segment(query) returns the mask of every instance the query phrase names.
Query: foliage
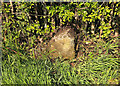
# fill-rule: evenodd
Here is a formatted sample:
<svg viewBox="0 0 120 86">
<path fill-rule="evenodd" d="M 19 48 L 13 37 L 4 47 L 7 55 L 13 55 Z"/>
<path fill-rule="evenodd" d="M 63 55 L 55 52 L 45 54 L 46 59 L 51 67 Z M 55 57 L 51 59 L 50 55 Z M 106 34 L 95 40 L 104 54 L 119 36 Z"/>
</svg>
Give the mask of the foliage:
<svg viewBox="0 0 120 86">
<path fill-rule="evenodd" d="M 100 36 L 95 33 L 96 31 L 96 29 L 98 29 L 97 33 L 101 34 L 101 37 L 104 38 L 108 38 L 111 32 L 111 31 L 115 32 L 115 28 L 119 27 L 117 26 L 114 27 L 112 26 L 116 24 L 120 22 L 116 22 L 112 17 L 118 16 L 119 12 L 119 7 L 118 7 L 120 3 L 112 2 L 114 3 L 102 3 L 102 4 L 98 2 L 94 2 L 90 3 L 87 2 L 83 3 L 85 2 L 76 3 L 70 2 L 72 3 L 64 4 L 60 4 L 60 6 L 56 5 L 54 6 L 56 7 L 49 6 L 45 7 L 49 10 L 49 14 L 52 16 L 55 16 L 53 15 L 58 14 L 60 19 L 62 19 L 61 23 L 63 24 L 69 22 L 69 23 L 71 22 L 76 24 L 76 22 L 72 22 L 74 19 L 74 15 L 75 17 L 82 16 L 82 22 L 83 26 L 81 27 L 80 26 L 80 30 L 82 28 L 85 30 L 88 28 L 87 32 L 88 31 L 90 31 L 91 35 L 95 35 Z M 88 22 L 90 24 L 94 23 L 94 27 L 92 30 L 92 27 L 84 27 L 85 26 L 84 24 Z M 97 24 L 97 21 L 101 22 L 100 23 L 100 25 Z M 114 6 L 116 7 L 114 11 L 114 9 L 113 5 Z M 79 24 L 81 24 L 80 21 Z M 103 32 L 98 32 L 101 31 Z M 106 5 L 108 6 L 105 6 Z M 96 27 L 97 26 L 99 27 Z M 95 32 L 92 32 L 93 31 Z"/>
<path fill-rule="evenodd" d="M 118 29 L 119 21 L 116 21 L 115 18 L 117 18 L 119 13 L 119 5 L 120 3 L 103 3 L 95 2 L 87 3 L 89 2 L 72 3 L 74 2 L 68 3 L 52 3 L 52 7 L 50 4 L 51 3 L 39 3 L 35 2 L 23 3 L 13 2 L 15 3 L 4 3 L 2 4 L 3 10 L 3 24 L 2 28 L 4 28 L 2 31 L 4 39 L 3 42 L 7 48 L 7 45 L 8 47 L 10 43 L 14 43 L 16 47 L 20 47 L 25 50 L 30 50 L 32 46 L 33 47 L 37 46 L 36 42 L 41 42 L 40 39 L 47 40 L 49 40 L 49 34 L 54 31 L 55 27 L 57 27 L 52 24 L 57 21 L 53 19 L 56 15 L 61 21 L 60 23 L 64 25 L 64 24 L 68 24 L 71 23 L 76 24 L 76 26 L 81 24 L 82 25 L 81 27 L 77 27 L 78 30 L 84 32 L 89 35 L 93 37 L 94 36 L 102 38 L 107 38 L 110 36 L 111 32 L 116 33 Z M 40 7 L 43 11 L 40 11 L 39 9 Z M 14 49 L 13 48 L 12 45 L 10 48 Z M 44 14 L 43 10 L 44 11 L 46 12 Z M 81 15 L 81 21 L 80 18 L 79 18 Z M 98 24 L 96 23 L 100 23 L 100 25 Z M 93 23 L 93 27 L 92 29 L 92 25 Z M 91 26 L 88 25 L 90 24 Z M 113 7 L 114 5 L 114 9 Z"/>
<path fill-rule="evenodd" d="M 120 16 L 119 17 L 120 11 L 120 2 L 84 2 L 72 3 L 74 2 L 66 3 L 51 3 L 23 2 L 14 2 L 10 3 L 2 3 L 2 37 L 3 35 L 2 42 L 2 80 L 2 84 L 53 84 L 51 83 L 58 84 L 113 84 L 117 84 L 120 77 L 116 75 L 119 73 L 118 68 L 120 62 L 118 61 L 119 55 L 118 50 L 119 52 L 119 37 L 114 34 L 119 33 L 119 24 L 120 24 L 119 20 Z M 79 49 L 80 53 L 81 52 L 79 56 L 72 61 L 66 60 L 68 61 L 62 61 L 58 58 L 53 62 L 46 56 L 50 53 L 46 53 L 43 48 L 47 40 L 50 40 L 50 34 L 54 35 L 57 26 L 64 26 L 69 25 L 76 27 L 76 36 L 80 36 L 77 39 L 80 40 L 76 42 L 80 43 Z M 34 52 L 34 50 L 38 51 L 40 54 Z M 37 50 L 38 45 L 41 50 Z M 32 58 L 36 57 L 37 54 L 37 59 Z M 60 20 L 60 25 L 55 23 L 59 23 Z"/>
</svg>

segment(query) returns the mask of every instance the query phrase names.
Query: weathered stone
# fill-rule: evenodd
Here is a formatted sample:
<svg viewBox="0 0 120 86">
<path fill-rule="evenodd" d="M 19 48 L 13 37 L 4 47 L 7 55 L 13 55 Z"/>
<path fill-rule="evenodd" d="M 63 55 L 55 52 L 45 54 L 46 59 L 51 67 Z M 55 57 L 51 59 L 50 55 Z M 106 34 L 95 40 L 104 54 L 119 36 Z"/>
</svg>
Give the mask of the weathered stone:
<svg viewBox="0 0 120 86">
<path fill-rule="evenodd" d="M 71 59 L 75 57 L 74 44 L 74 30 L 70 27 L 66 27 L 64 28 L 59 30 L 54 37 L 50 40 L 47 48 L 50 53 L 50 57 L 53 58 L 57 58 L 58 56 L 61 57 L 69 59 Z"/>
</svg>

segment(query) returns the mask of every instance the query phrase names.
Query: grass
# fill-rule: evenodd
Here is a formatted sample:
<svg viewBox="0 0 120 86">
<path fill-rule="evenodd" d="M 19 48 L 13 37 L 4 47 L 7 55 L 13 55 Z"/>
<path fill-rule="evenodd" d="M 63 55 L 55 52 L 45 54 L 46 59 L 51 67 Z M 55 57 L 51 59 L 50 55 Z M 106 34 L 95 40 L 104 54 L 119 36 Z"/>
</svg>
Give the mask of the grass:
<svg viewBox="0 0 120 86">
<path fill-rule="evenodd" d="M 59 58 L 54 61 L 56 62 L 52 62 L 48 59 L 47 58 L 45 54 L 44 56 L 40 58 L 45 58 L 43 59 L 35 59 L 31 58 L 32 56 L 28 54 L 23 49 L 19 47 L 11 41 L 10 42 L 8 41 L 2 48 L 2 84 L 55 84 L 53 85 L 60 84 L 118 84 L 119 82 L 120 77 L 119 75 L 120 71 L 118 70 L 120 61 L 118 59 L 119 54 L 118 51 L 118 47 L 119 39 L 116 38 L 106 43 L 106 42 L 99 40 L 95 40 L 97 41 L 96 45 L 92 46 L 91 50 L 89 49 L 91 45 L 87 46 L 86 45 L 84 46 L 81 45 L 82 49 L 80 50 L 85 52 L 73 63 L 76 65 L 72 66 L 70 65 L 71 61 L 68 60 L 64 61 L 60 61 L 60 59 Z M 6 44 L 8 48 L 6 48 Z"/>
<path fill-rule="evenodd" d="M 110 84 L 112 81 L 112 84 L 118 84 L 118 59 L 116 58 L 111 58 L 107 56 L 102 56 L 94 58 L 94 59 L 92 58 L 84 62 L 80 62 L 77 66 L 78 67 L 71 67 L 68 61 L 61 62 L 57 59 L 55 63 L 51 63 L 50 60 L 46 59 L 47 60 L 29 59 L 21 59 L 23 58 L 27 58 L 29 57 L 21 56 L 18 54 L 14 55 L 8 55 L 5 57 L 3 57 L 2 68 L 2 84 L 54 84 L 52 83 L 57 84 Z"/>
</svg>

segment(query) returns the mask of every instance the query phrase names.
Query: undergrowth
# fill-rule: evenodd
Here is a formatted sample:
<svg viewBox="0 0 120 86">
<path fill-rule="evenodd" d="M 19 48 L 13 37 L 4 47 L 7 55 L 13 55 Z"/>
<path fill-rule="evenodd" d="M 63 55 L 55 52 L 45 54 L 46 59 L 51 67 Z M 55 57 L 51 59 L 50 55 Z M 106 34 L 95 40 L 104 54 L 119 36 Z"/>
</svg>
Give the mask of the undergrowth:
<svg viewBox="0 0 120 86">
<path fill-rule="evenodd" d="M 103 52 L 105 48 L 106 46 L 106 49 L 109 49 L 111 44 L 110 45 L 106 44 L 102 44 L 101 47 L 104 46 L 103 49 L 101 48 L 103 51 L 102 51 L 96 47 L 99 45 L 94 46 L 96 50 L 99 54 L 95 55 L 95 51 L 93 54 L 91 50 L 91 53 L 86 57 L 90 57 L 88 59 L 84 59 L 84 61 L 81 60 L 81 58 L 76 58 L 79 59 L 74 62 L 66 60 L 67 61 L 60 61 L 59 58 L 54 61 L 56 62 L 52 62 L 45 56 L 41 58 L 47 58 L 45 59 L 34 59 L 28 54 L 22 54 L 21 52 L 17 53 L 11 52 L 7 50 L 10 50 L 3 47 L 2 64 L 2 84 L 56 84 L 54 85 L 59 84 L 118 84 L 119 78 L 119 72 L 118 68 L 120 61 L 119 63 L 118 57 L 114 57 L 110 52 L 106 53 Z M 71 66 L 71 62 L 75 64 L 74 66 Z M 116 49 L 115 47 L 113 50 L 113 52 L 115 48 Z M 117 46 L 116 43 L 115 45 Z M 105 51 L 107 52 L 107 50 Z"/>
<path fill-rule="evenodd" d="M 6 3 L 1 2 L 2 22 L 2 39 L 0 38 L 2 41 L 2 84 L 60 84 L 118 84 L 120 79 L 119 63 L 120 63 L 119 59 L 120 55 L 119 52 L 120 48 L 119 43 L 119 35 L 120 15 L 119 17 L 120 11 L 119 7 L 120 3 L 118 2 L 94 2 L 88 3 L 89 2 L 72 3 L 74 2 L 66 3 L 44 3 L 40 2 L 40 3 L 35 2 L 23 3 L 13 2 L 11 1 Z M 52 61 L 49 56 L 49 54 L 45 51 L 47 44 L 43 44 L 48 42 L 58 31 L 58 25 L 62 30 L 64 26 L 69 26 L 69 25 L 73 27 L 75 32 L 75 48 L 76 58 L 72 60 L 65 60 L 57 58 L 56 60 Z"/>
</svg>

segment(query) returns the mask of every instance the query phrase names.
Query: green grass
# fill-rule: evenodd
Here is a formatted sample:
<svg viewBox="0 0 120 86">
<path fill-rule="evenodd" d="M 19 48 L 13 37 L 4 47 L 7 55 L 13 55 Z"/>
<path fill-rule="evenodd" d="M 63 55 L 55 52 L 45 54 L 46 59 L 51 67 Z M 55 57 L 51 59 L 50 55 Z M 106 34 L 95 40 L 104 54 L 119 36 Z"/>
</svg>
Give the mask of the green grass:
<svg viewBox="0 0 120 86">
<path fill-rule="evenodd" d="M 82 62 L 78 62 L 80 63 L 76 66 L 78 67 L 71 67 L 68 61 L 61 62 L 57 59 L 55 63 L 51 63 L 50 60 L 47 59 L 45 60 L 31 59 L 27 57 L 23 56 L 19 56 L 18 54 L 14 55 L 10 54 L 12 55 L 8 55 L 5 57 L 3 57 L 2 66 L 2 84 L 54 84 L 52 83 L 57 84 L 109 84 L 111 80 L 112 82 L 113 80 L 114 84 L 118 84 L 118 60 L 117 58 L 113 58 L 106 56 L 102 56 L 104 55 L 94 58 L 90 58 L 89 60 Z M 22 59 L 25 58 L 27 59 Z"/>
<path fill-rule="evenodd" d="M 82 53 L 84 51 L 83 55 L 81 55 L 75 63 L 75 66 L 71 66 L 70 63 L 72 61 L 66 60 L 68 61 L 60 61 L 60 59 L 56 59 L 54 63 L 50 61 L 46 55 L 43 55 L 43 57 L 38 56 L 40 57 L 37 59 L 33 59 L 31 55 L 24 51 L 24 48 L 18 46 L 16 42 L 15 44 L 14 41 L 11 41 L 12 39 L 5 42 L 5 45 L 3 45 L 2 54 L 2 84 L 118 84 L 120 77 L 119 75 L 120 71 L 118 70 L 120 61 L 117 59 L 119 58 L 118 47 L 119 39 L 115 38 L 117 39 L 113 39 L 106 43 L 106 42 L 99 40 L 95 39 L 95 41 L 97 41 L 96 45 L 92 46 L 92 48 L 91 50 L 89 49 L 91 45 L 85 46 L 87 45 L 83 46 L 81 44 L 82 50 L 81 48 Z M 44 59 L 39 59 L 39 58 L 43 58 Z"/>
</svg>

